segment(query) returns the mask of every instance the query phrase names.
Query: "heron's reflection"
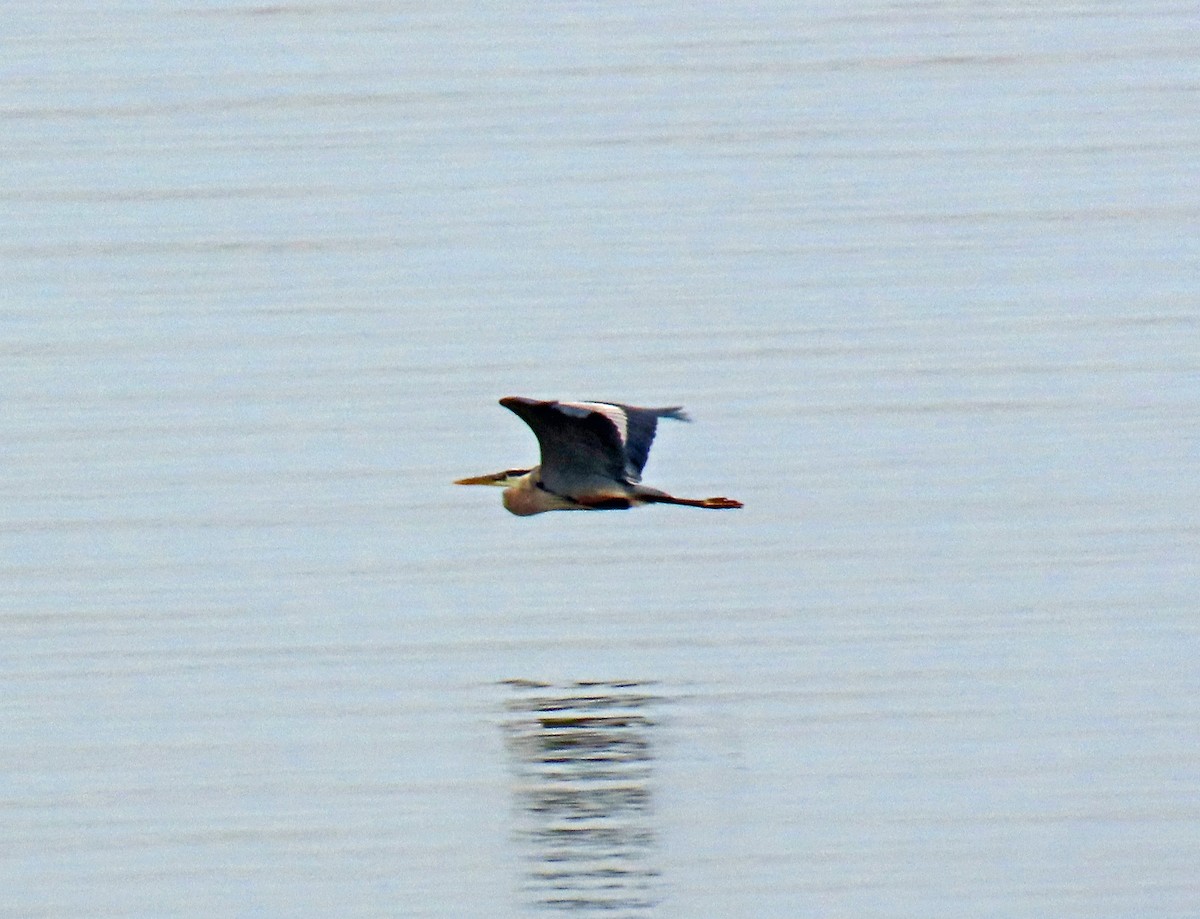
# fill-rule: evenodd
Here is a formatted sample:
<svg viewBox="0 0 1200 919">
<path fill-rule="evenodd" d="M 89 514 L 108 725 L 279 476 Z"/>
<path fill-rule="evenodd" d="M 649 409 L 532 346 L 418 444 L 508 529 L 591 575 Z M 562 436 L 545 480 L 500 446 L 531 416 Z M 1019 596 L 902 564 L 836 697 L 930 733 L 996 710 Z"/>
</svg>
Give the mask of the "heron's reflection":
<svg viewBox="0 0 1200 919">
<path fill-rule="evenodd" d="M 652 817 L 653 709 L 657 700 L 642 683 L 579 683 L 560 687 L 526 681 L 508 681 L 506 732 L 515 778 L 517 837 L 522 841 L 528 865 L 525 879 L 528 895 L 540 907 L 566 912 L 601 911 L 610 916 L 648 917 L 656 902 L 657 871 L 653 863 L 655 840 Z"/>
</svg>

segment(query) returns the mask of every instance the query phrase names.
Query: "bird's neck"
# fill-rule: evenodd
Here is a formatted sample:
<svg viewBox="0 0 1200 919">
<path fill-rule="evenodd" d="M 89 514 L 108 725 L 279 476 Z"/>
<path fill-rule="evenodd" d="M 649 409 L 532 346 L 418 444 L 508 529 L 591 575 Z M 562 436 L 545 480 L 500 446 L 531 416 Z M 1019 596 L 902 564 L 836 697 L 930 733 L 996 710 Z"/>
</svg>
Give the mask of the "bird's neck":
<svg viewBox="0 0 1200 919">
<path fill-rule="evenodd" d="M 503 492 L 502 498 L 505 508 L 515 515 L 526 516 L 538 513 L 548 509 L 544 506 L 543 493 L 539 487 L 540 477 L 536 468 L 512 482 Z"/>
</svg>

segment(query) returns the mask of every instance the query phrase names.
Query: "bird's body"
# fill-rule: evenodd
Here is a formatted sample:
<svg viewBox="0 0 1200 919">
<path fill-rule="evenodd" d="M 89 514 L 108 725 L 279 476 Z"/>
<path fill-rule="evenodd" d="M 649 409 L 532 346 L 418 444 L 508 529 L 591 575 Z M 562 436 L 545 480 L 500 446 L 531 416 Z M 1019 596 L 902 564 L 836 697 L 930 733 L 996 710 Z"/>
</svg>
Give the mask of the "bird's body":
<svg viewBox="0 0 1200 919">
<path fill-rule="evenodd" d="M 530 469 L 511 469 L 504 472 L 458 480 L 457 484 L 504 486 L 503 504 L 513 515 L 526 516 L 553 510 L 592 510 L 623 509 L 650 503 L 662 503 L 717 509 L 740 508 L 742 503 L 728 498 L 683 499 L 640 484 L 641 473 L 646 463 L 659 418 L 688 420 L 681 407 L 644 408 L 613 403 L 542 401 L 518 397 L 501 398 L 500 403 L 523 419 L 537 436 L 541 451 L 541 464 Z"/>
</svg>

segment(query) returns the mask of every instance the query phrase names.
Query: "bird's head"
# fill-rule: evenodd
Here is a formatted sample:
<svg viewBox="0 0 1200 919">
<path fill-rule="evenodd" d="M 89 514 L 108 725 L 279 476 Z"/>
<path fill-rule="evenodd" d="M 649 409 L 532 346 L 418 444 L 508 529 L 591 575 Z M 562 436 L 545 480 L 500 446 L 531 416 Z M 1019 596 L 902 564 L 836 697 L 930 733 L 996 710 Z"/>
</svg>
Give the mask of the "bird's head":
<svg viewBox="0 0 1200 919">
<path fill-rule="evenodd" d="M 507 488 L 516 485 L 530 473 L 531 469 L 510 469 L 495 473 L 470 477 L 456 480 L 454 484 L 461 485 L 489 485 Z"/>
</svg>

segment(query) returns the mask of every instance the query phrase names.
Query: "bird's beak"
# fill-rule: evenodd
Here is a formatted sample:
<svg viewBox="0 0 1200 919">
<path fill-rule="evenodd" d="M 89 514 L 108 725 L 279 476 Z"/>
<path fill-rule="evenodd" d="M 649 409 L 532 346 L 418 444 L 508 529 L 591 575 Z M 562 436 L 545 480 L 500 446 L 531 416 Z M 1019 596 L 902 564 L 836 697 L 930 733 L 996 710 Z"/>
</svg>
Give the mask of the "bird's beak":
<svg viewBox="0 0 1200 919">
<path fill-rule="evenodd" d="M 502 486 L 506 484 L 506 480 L 508 477 L 508 472 L 501 472 L 491 474 L 469 477 L 454 481 L 455 485 L 493 485 Z"/>
</svg>

